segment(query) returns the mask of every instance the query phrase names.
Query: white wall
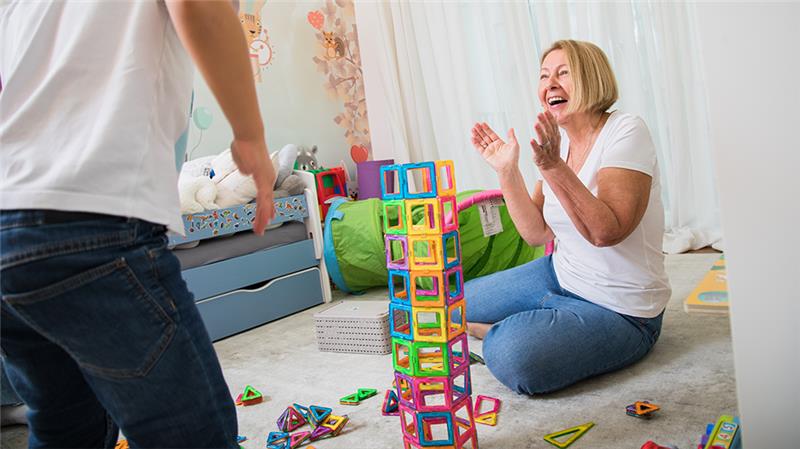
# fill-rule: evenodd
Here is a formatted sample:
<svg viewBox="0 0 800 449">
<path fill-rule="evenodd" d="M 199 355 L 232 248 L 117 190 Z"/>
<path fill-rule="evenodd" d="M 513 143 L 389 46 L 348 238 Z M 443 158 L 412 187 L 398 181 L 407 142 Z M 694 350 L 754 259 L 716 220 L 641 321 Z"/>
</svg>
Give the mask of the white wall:
<svg viewBox="0 0 800 449">
<path fill-rule="evenodd" d="M 269 40 L 274 50 L 274 60 L 261 73 L 262 81 L 256 85 L 262 117 L 265 123 L 266 139 L 270 152 L 279 150 L 288 143 L 307 146 L 318 145 L 318 159 L 326 167 L 338 166 L 343 159 L 353 173 L 354 164 L 350 156 L 350 145 L 344 137 L 345 129 L 335 124 L 333 118 L 343 110 L 342 101 L 328 93 L 324 86 L 325 74 L 319 72 L 311 58 L 322 52 L 314 30 L 307 21 L 308 12 L 320 7 L 324 2 L 267 2 L 262 11 L 263 26 L 268 30 Z M 201 134 L 199 128 L 191 123 L 187 151 L 193 150 L 191 159 L 216 154 L 229 147 L 232 137 L 232 132 L 218 104 L 200 74 L 196 72 L 194 85 L 195 93 L 194 108 L 206 107 L 214 117 L 211 126 Z"/>
<path fill-rule="evenodd" d="M 698 4 L 697 15 L 708 95 L 712 141 L 720 199 L 732 311 L 731 322 L 739 404 L 746 449 L 800 447 L 800 426 L 797 422 L 797 407 L 800 402 L 800 142 L 800 62 L 800 4 L 736 3 Z"/>
</svg>

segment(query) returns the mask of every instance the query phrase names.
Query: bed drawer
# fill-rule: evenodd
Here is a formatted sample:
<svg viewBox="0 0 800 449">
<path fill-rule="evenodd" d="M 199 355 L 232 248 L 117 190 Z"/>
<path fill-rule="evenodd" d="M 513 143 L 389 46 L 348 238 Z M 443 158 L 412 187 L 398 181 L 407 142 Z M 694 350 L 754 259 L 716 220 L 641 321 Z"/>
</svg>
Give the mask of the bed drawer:
<svg viewBox="0 0 800 449">
<path fill-rule="evenodd" d="M 182 275 L 187 284 L 188 289 L 194 294 L 196 300 L 201 300 L 225 293 L 242 287 L 251 285 L 318 265 L 320 261 L 316 259 L 312 240 L 304 240 L 213 263 L 181 271 Z"/>
<path fill-rule="evenodd" d="M 199 301 L 197 306 L 212 340 L 217 340 L 280 318 L 322 303 L 323 299 L 320 282 L 320 268 L 314 267 L 271 280 L 262 286 L 251 289 L 234 291 Z"/>
</svg>

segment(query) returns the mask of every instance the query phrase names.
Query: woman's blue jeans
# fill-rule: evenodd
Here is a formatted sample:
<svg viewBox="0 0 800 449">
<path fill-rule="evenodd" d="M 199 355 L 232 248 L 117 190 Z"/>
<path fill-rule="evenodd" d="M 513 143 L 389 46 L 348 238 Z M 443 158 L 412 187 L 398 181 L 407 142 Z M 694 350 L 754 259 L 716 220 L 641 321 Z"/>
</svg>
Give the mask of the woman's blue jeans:
<svg viewBox="0 0 800 449">
<path fill-rule="evenodd" d="M 1 211 L 0 216 L 0 288 L 2 295 L 1 344 L 7 376 L 29 409 L 29 447 L 114 447 L 120 428 L 132 447 L 157 447 L 236 448 L 237 425 L 235 407 L 213 347 L 191 295 L 181 277 L 179 262 L 166 246 L 165 227 L 139 220 L 80 213 L 80 219 L 50 211 Z"/>
<path fill-rule="evenodd" d="M 551 257 L 547 256 L 514 268 L 472 280 L 465 284 L 466 316 L 469 322 L 494 324 L 483 339 L 483 356 L 489 369 L 499 381 L 518 393 L 535 394 L 553 392 L 590 377 L 622 368 L 642 359 L 656 343 L 660 332 L 663 314 L 651 319 L 639 318 L 620 314 L 592 303 L 560 287 L 554 271 Z"/>
</svg>

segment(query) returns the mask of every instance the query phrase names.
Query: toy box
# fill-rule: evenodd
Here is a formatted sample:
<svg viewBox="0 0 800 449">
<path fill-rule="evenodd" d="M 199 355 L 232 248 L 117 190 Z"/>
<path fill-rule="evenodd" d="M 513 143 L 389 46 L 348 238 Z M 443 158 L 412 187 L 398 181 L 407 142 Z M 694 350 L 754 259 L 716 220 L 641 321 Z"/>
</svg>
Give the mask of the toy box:
<svg viewBox="0 0 800 449">
<path fill-rule="evenodd" d="M 324 351 L 350 353 L 375 354 L 383 355 L 391 353 L 391 338 L 389 328 L 389 320 L 388 303 L 383 301 L 342 301 L 330 308 L 314 315 L 316 326 L 318 349 Z"/>
</svg>

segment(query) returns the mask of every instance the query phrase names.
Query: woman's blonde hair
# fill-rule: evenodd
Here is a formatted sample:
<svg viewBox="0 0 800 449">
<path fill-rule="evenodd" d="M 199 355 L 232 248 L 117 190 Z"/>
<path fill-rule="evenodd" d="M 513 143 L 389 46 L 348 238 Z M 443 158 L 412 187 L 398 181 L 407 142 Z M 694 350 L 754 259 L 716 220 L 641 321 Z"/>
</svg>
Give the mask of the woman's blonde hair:
<svg viewBox="0 0 800 449">
<path fill-rule="evenodd" d="M 618 100 L 618 90 L 615 76 L 605 53 L 596 45 L 586 41 L 566 40 L 555 41 L 543 54 L 539 64 L 543 64 L 544 60 L 549 53 L 559 49 L 565 52 L 570 68 L 574 82 L 574 91 L 566 112 L 605 112 Z"/>
</svg>

